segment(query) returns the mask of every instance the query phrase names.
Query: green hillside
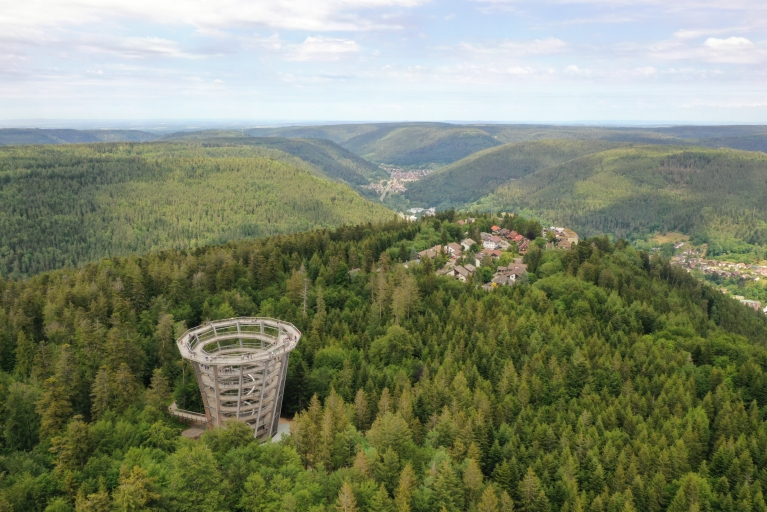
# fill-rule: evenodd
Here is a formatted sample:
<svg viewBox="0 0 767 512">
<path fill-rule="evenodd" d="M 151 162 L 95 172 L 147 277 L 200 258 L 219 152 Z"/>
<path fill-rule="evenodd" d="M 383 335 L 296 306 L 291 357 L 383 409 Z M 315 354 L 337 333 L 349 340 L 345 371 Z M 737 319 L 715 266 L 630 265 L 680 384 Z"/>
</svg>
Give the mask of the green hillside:
<svg viewBox="0 0 767 512">
<path fill-rule="evenodd" d="M 380 204 L 371 203 L 343 184 L 331 182 L 322 176 L 333 174 L 273 148 L 218 144 L 152 143 L 148 144 L 101 144 L 86 146 L 27 146 L 0 149 L 0 273 L 22 275 L 67 265 L 74 265 L 104 257 L 171 248 L 191 248 L 234 240 L 387 218 L 392 213 Z"/>
<path fill-rule="evenodd" d="M 256 148 L 268 148 L 275 149 L 300 159 L 311 166 L 315 171 L 331 179 L 344 182 L 353 185 L 366 185 L 372 181 L 376 181 L 387 177 L 386 173 L 377 166 L 336 144 L 331 141 L 322 139 L 302 139 L 279 137 L 242 137 L 238 132 L 220 131 L 207 131 L 203 132 L 187 132 L 165 136 L 166 140 L 192 140 L 208 146 L 246 146 Z"/>
<path fill-rule="evenodd" d="M 621 237 L 657 230 L 677 230 L 682 232 L 735 237 L 755 243 L 767 244 L 767 155 L 756 152 L 658 146 L 642 146 L 604 151 L 541 170 L 500 187 L 492 194 L 475 203 L 475 207 L 497 210 L 529 210 L 552 222 L 570 226 L 585 235 L 606 232 Z"/>
<path fill-rule="evenodd" d="M 459 226 L 444 215 L 421 222 L 354 226 L 228 244 L 190 252 L 173 251 L 99 261 L 78 269 L 62 269 L 19 281 L 0 280 L 0 507 L 5 511 L 229 511 L 592 512 L 764 511 L 767 507 L 762 489 L 767 471 L 767 319 L 660 259 L 603 238 L 586 239 L 571 251 L 533 249 L 527 256 L 528 278 L 521 284 L 489 291 L 436 274 L 432 261 L 402 266 L 402 259 L 419 247 L 462 235 Z M 203 406 L 191 364 L 183 362 L 174 342 L 177 334 L 204 321 L 241 315 L 276 317 L 294 323 L 303 334 L 289 363 L 282 411 L 293 416 L 288 439 L 260 444 L 245 425 L 236 421 L 192 441 L 179 435 L 186 427 L 164 413 L 172 401 L 194 411 Z M 478 224 L 488 225 L 497 220 L 479 216 Z"/>
<path fill-rule="evenodd" d="M 498 141 L 482 130 L 470 127 L 419 126 L 396 127 L 391 130 L 385 129 L 356 137 L 342 143 L 345 147 L 365 158 L 374 162 L 408 166 L 419 166 L 431 164 L 445 164 L 453 162 L 478 151 L 498 145 Z M 388 131 L 384 134 L 380 134 L 384 130 Z"/>
<path fill-rule="evenodd" d="M 366 133 L 377 131 L 380 127 L 394 126 L 390 124 L 365 123 L 363 124 L 332 124 L 332 125 L 272 127 L 253 128 L 244 132 L 255 137 L 276 137 L 299 138 L 313 138 L 326 139 L 341 144 L 348 140 Z"/>
<path fill-rule="evenodd" d="M 51 144 L 65 144 L 99 142 L 142 142 L 154 140 L 158 137 L 150 133 L 134 130 L 84 130 L 62 129 L 0 129 L 0 145 Z"/>
<path fill-rule="evenodd" d="M 592 153 L 619 146 L 619 144 L 601 141 L 545 140 L 519 143 L 512 143 L 480 151 L 430 174 L 423 179 L 410 185 L 404 196 L 414 205 L 442 209 L 462 206 L 480 199 L 508 181 L 519 179 L 535 171 L 561 163 Z"/>
</svg>

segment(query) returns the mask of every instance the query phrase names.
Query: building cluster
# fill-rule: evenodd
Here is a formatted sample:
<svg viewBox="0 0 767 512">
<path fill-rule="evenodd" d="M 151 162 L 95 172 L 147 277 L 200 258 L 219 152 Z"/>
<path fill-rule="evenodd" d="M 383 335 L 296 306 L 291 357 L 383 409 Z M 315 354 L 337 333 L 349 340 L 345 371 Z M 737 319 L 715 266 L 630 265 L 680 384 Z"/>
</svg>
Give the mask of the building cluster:
<svg viewBox="0 0 767 512">
<path fill-rule="evenodd" d="M 454 242 L 444 246 L 437 245 L 418 253 L 418 261 L 427 258 L 432 259 L 441 254 L 449 257 L 448 261 L 436 274 L 453 277 L 463 282 L 468 282 L 482 265 L 486 257 L 493 261 L 498 260 L 502 254 L 502 249 L 484 248 L 472 253 L 472 249 L 480 247 L 474 240 L 467 238 L 459 244 Z M 522 262 L 522 258 L 516 258 L 512 264 L 497 267 L 496 271 L 491 281 L 483 286 L 488 289 L 498 286 L 506 286 L 515 284 L 527 271 L 527 266 Z M 462 265 L 457 263 L 461 259 L 465 261 Z"/>
<path fill-rule="evenodd" d="M 708 275 L 714 275 L 725 279 L 750 280 L 758 281 L 767 276 L 767 266 L 711 260 L 698 257 L 700 252 L 691 249 L 672 257 L 671 261 L 672 265 L 680 266 L 690 272 L 696 270 Z M 767 314 L 767 306 L 763 308 L 760 301 L 746 299 L 742 296 L 736 295 L 734 298 L 750 308 Z M 722 293 L 729 294 L 729 291 L 725 288 L 721 288 Z"/>
<path fill-rule="evenodd" d="M 426 208 L 415 207 L 407 210 L 407 212 L 414 215 L 421 214 L 424 216 L 434 216 L 436 213 L 436 207 Z"/>
<path fill-rule="evenodd" d="M 401 182 L 408 182 L 417 181 L 426 176 L 432 171 L 428 169 L 408 170 L 396 168 L 389 171 L 388 169 L 387 171 L 390 175 L 391 179 Z"/>
<path fill-rule="evenodd" d="M 405 183 L 417 181 L 431 173 L 432 169 L 422 169 L 408 170 L 395 166 L 381 163 L 380 168 L 389 174 L 389 180 L 382 180 L 376 183 L 371 183 L 361 187 L 368 189 L 373 190 L 380 194 L 391 192 L 403 192 L 407 190 Z"/>
<path fill-rule="evenodd" d="M 479 241 L 466 237 L 459 243 L 453 242 L 446 245 L 436 245 L 417 253 L 418 261 L 428 258 L 433 259 L 440 255 L 449 257 L 447 262 L 436 274 L 453 277 L 463 282 L 468 282 L 483 265 L 500 259 L 504 251 L 516 248 L 520 254 L 525 254 L 529 248 L 531 240 L 513 230 L 494 225 L 489 232 L 480 232 Z M 498 265 L 490 282 L 484 284 L 483 288 L 490 289 L 499 286 L 509 286 L 515 284 L 527 274 L 527 266 L 522 261 L 522 257 L 517 257 L 508 266 Z M 568 249 L 574 244 L 578 244 L 578 235 L 570 229 L 551 227 L 543 233 L 554 232 L 550 247 Z M 469 218 L 456 221 L 459 225 L 464 226 L 474 223 L 477 219 Z M 414 213 L 421 213 L 422 209 L 415 208 L 408 211 Z"/>
<path fill-rule="evenodd" d="M 727 279 L 731 278 L 759 280 L 763 277 L 767 277 L 767 266 L 752 265 L 744 263 L 737 263 L 712 260 L 696 257 L 699 252 L 690 250 L 681 254 L 673 256 L 671 260 L 672 264 L 683 267 L 688 271 L 697 270 L 709 275 L 715 275 Z"/>
</svg>

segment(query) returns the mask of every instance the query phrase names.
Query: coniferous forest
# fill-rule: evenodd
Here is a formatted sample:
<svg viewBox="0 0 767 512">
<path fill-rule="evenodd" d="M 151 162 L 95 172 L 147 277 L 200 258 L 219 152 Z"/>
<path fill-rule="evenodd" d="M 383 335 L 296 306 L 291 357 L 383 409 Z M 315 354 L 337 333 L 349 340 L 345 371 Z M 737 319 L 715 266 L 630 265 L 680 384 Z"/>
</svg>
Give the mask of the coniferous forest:
<svg viewBox="0 0 767 512">
<path fill-rule="evenodd" d="M 0 274 L 20 277 L 68 265 L 73 266 L 102 258 L 171 248 L 186 249 L 233 240 L 386 219 L 394 215 L 382 205 L 370 203 L 346 185 L 332 181 L 367 181 L 363 175 L 371 170 L 345 155 L 323 153 L 333 150 L 331 142 L 276 141 L 270 144 L 260 139 L 235 144 L 227 139 L 214 141 L 172 142 L 143 144 L 117 143 L 65 146 L 19 146 L 0 149 Z"/>
<path fill-rule="evenodd" d="M 451 211 L 424 222 L 369 224 L 104 260 L 77 268 L 51 271 L 23 280 L 0 280 L 0 511 L 57 511 L 158 510 L 201 511 L 549 511 L 767 511 L 767 319 L 695 280 L 663 259 L 602 237 L 583 240 L 570 251 L 532 249 L 525 255 L 529 276 L 525 283 L 490 291 L 434 274 L 442 261 L 411 261 L 413 252 L 464 237 Z M 180 332 L 203 321 L 240 315 L 274 316 L 297 324 L 304 336 L 291 356 L 283 413 L 295 414 L 289 439 L 259 445 L 245 426 L 235 423 L 193 441 L 178 436 L 182 426 L 165 414 L 173 400 L 187 409 L 200 408 L 199 389 L 173 343 Z M 479 215 L 475 228 L 486 231 L 497 219 Z"/>
</svg>

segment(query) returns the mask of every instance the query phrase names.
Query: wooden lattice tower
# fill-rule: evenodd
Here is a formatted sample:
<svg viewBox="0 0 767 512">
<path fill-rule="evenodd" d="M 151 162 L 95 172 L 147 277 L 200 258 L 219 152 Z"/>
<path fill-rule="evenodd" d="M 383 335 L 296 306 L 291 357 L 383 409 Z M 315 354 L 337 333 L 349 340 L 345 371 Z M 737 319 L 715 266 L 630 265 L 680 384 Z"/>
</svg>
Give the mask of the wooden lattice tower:
<svg viewBox="0 0 767 512">
<path fill-rule="evenodd" d="M 192 362 L 201 392 L 205 411 L 204 421 L 210 429 L 222 425 L 230 418 L 244 422 L 254 429 L 254 437 L 261 439 L 268 439 L 275 435 L 278 427 L 290 352 L 296 347 L 301 335 L 300 331 L 292 324 L 271 318 L 234 318 L 210 322 L 189 330 L 176 341 L 182 356 Z M 178 416 L 186 411 L 178 411 Z"/>
</svg>

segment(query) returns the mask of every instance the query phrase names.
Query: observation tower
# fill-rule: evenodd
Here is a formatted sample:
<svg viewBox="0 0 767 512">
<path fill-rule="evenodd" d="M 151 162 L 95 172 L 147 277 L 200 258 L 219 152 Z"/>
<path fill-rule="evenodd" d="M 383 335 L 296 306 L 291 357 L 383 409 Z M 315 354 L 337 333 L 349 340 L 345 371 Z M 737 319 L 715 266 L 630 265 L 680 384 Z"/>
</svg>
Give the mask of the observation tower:
<svg viewBox="0 0 767 512">
<path fill-rule="evenodd" d="M 205 410 L 205 416 L 178 410 L 172 414 L 179 416 L 196 416 L 211 429 L 223 425 L 229 418 L 244 422 L 254 429 L 254 437 L 265 440 L 275 436 L 278 427 L 290 352 L 295 348 L 301 335 L 300 331 L 290 323 L 270 318 L 246 318 L 242 317 L 209 322 L 185 332 L 176 342 L 182 357 L 189 360 L 194 368 Z"/>
</svg>

